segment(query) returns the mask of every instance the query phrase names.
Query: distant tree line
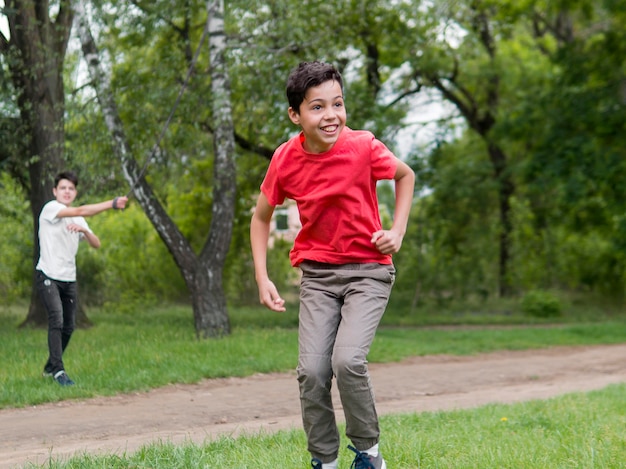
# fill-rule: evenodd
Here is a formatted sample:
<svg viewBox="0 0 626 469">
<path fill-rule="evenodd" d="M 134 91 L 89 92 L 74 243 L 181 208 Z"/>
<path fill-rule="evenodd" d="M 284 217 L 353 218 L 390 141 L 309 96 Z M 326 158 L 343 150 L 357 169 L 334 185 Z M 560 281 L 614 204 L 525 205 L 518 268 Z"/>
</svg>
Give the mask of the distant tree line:
<svg viewBox="0 0 626 469">
<path fill-rule="evenodd" d="M 535 289 L 550 289 L 623 298 L 626 281 L 626 144 L 626 71 L 623 60 L 626 50 L 626 1 L 505 1 L 309 2 L 282 0 L 263 2 L 236 1 L 224 3 L 224 69 L 228 77 L 232 146 L 226 153 L 235 166 L 234 187 L 224 187 L 224 172 L 216 169 L 219 128 L 217 99 L 224 99 L 211 72 L 211 47 L 207 41 L 158 151 L 153 148 L 182 86 L 212 10 L 221 2 L 186 2 L 179 4 L 157 0 L 152 2 L 131 1 L 85 2 L 104 70 L 110 75 L 110 88 L 130 154 L 140 168 L 151 154 L 144 177 L 158 203 L 198 257 L 216 231 L 216 199 L 234 188 L 232 230 L 222 262 L 210 261 L 222 278 L 220 287 L 228 302 L 257 302 L 247 236 L 250 211 L 273 149 L 296 131 L 287 119 L 284 86 L 288 71 L 303 59 L 335 62 L 345 76 L 349 126 L 369 129 L 400 152 L 399 135 L 415 134 L 415 143 L 404 155 L 419 177 L 410 228 L 396 262 L 400 273 L 394 294 L 399 306 L 414 307 L 433 301 L 513 297 Z M 84 52 L 71 26 L 77 4 L 71 1 L 43 2 L 30 15 L 26 2 L 6 0 L 2 14 L 14 25 L 9 36 L 0 33 L 0 185 L 1 296 L 8 301 L 29 298 L 36 240 L 33 221 L 51 191 L 49 171 L 70 166 L 81 175 L 81 203 L 130 187 L 117 146 L 105 119 L 97 81 L 84 71 Z M 190 301 L 193 295 L 172 250 L 155 231 L 145 204 L 138 203 L 123 214 L 106 214 L 92 222 L 102 235 L 103 250 L 79 253 L 81 296 L 87 304 L 127 304 L 150 301 Z M 270 261 L 287 286 L 293 284 L 293 272 L 286 263 L 287 245 L 278 244 Z M 443 111 L 431 133 L 416 122 L 426 110 L 422 103 L 435 100 Z M 49 52 L 37 55 L 18 40 L 36 29 L 44 42 L 35 49 Z M 389 188 L 381 186 L 381 201 L 391 214 L 393 198 Z M 52 87 L 54 102 L 39 101 L 42 83 Z"/>
</svg>

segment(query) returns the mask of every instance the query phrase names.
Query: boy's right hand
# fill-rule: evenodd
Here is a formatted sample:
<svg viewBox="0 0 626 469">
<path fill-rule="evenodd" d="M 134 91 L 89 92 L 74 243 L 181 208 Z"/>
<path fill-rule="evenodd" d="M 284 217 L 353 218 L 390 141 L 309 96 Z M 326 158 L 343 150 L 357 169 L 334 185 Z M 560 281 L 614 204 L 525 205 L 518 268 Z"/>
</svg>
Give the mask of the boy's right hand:
<svg viewBox="0 0 626 469">
<path fill-rule="evenodd" d="M 280 312 L 287 311 L 284 305 L 285 301 L 280 296 L 274 284 L 268 279 L 258 285 L 259 291 L 259 295 L 260 303 L 264 305 L 269 309 L 273 311 Z"/>
<path fill-rule="evenodd" d="M 115 197 L 112 204 L 112 208 L 116 210 L 124 210 L 128 202 L 128 197 L 126 196 L 118 196 L 120 197 Z"/>
</svg>

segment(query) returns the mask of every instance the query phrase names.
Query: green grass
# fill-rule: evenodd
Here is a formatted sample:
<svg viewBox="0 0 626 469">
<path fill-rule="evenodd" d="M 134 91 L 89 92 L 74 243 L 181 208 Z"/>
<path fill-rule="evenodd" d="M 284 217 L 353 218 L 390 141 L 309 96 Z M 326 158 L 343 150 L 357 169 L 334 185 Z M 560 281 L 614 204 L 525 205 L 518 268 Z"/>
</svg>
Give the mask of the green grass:
<svg viewBox="0 0 626 469">
<path fill-rule="evenodd" d="M 523 469 L 623 468 L 626 460 L 626 443 L 623 430 L 626 426 L 625 385 L 613 385 L 601 390 L 588 393 L 575 393 L 543 401 L 533 401 L 511 405 L 490 405 L 470 410 L 381 416 L 382 441 L 380 447 L 390 469 L 426 468 L 431 469 L 487 469 L 492 468 Z M 265 467 L 280 468 L 310 468 L 303 431 L 281 431 L 275 434 L 257 434 L 234 438 L 225 436 L 202 444 L 186 443 L 181 445 L 159 442 L 144 446 L 135 453 L 102 456 L 78 455 L 66 461 L 52 461 L 44 466 L 51 469 L 181 468 L 240 469 Z M 340 455 L 340 467 L 347 468 L 351 462 L 350 452 L 345 448 L 349 441 L 344 441 Z"/>
<path fill-rule="evenodd" d="M 295 368 L 297 337 L 295 330 L 276 327 L 270 328 L 236 328 L 230 337 L 214 340 L 196 340 L 191 310 L 185 307 L 173 307 L 120 314 L 93 310 L 90 315 L 95 327 L 76 331 L 64 355 L 64 360 L 68 373 L 78 384 L 70 388 L 61 388 L 50 380 L 42 382 L 41 372 L 47 356 L 47 331 L 34 329 L 15 329 L 19 319 L 14 315 L 0 316 L 0 359 L 4 365 L 0 370 L 0 379 L 3 384 L 0 394 L 0 408 L 24 406 L 70 398 L 81 398 L 152 389 L 172 383 L 193 383 L 205 378 L 241 376 L 287 370 Z"/>
<path fill-rule="evenodd" d="M 16 328 L 26 312 L 17 308 L 0 310 L 0 362 L 4 364 L 0 369 L 0 408 L 20 407 L 72 398 L 84 398 L 147 390 L 173 383 L 195 383 L 203 379 L 294 370 L 297 358 L 297 314 L 293 308 L 290 313 L 278 314 L 259 308 L 245 308 L 232 310 L 232 335 L 214 340 L 196 340 L 191 309 L 181 306 L 140 309 L 123 313 L 104 310 L 91 310 L 89 315 L 95 327 L 76 331 L 64 356 L 67 372 L 78 384 L 70 388 L 61 388 L 50 380 L 42 382 L 41 372 L 47 355 L 46 330 Z M 384 325 L 379 329 L 369 357 L 371 362 L 392 362 L 411 356 L 438 354 L 466 355 L 499 350 L 518 350 L 560 345 L 612 344 L 626 341 L 626 317 L 603 322 L 560 324 L 556 326 L 521 326 L 428 328 Z"/>
<path fill-rule="evenodd" d="M 78 384 L 71 388 L 62 388 L 40 376 L 47 352 L 46 331 L 16 328 L 25 315 L 25 308 L 5 308 L 0 311 L 0 359 L 4 365 L 0 369 L 0 408 L 20 407 L 42 403 L 146 390 L 172 383 L 195 383 L 201 379 L 293 370 L 297 357 L 297 315 L 295 307 L 283 314 L 272 313 L 260 308 L 239 308 L 231 310 L 232 335 L 218 340 L 196 340 L 190 307 L 171 306 L 120 311 L 92 309 L 88 313 L 95 327 L 76 332 L 64 356 L 68 372 Z M 381 418 L 383 437 L 381 446 L 390 468 L 623 468 L 626 460 L 626 407 L 624 399 L 626 385 L 615 385 L 599 391 L 513 405 L 492 405 L 472 410 L 387 416 Z M 379 330 L 370 355 L 370 362 L 392 362 L 411 356 L 442 354 L 466 355 L 501 350 L 517 350 L 564 345 L 614 344 L 626 342 L 626 316 L 613 314 L 600 320 L 579 314 L 569 323 L 563 318 L 556 324 L 513 325 L 496 321 L 497 326 L 489 325 L 492 313 L 472 316 L 472 326 L 435 327 L 407 326 L 407 317 L 390 311 Z M 245 468 L 268 467 L 287 468 L 310 467 L 303 431 L 284 431 L 276 434 L 261 434 L 235 438 L 223 437 L 204 444 L 187 444 L 152 443 L 135 453 L 102 456 L 78 455 L 67 461 L 50 461 L 45 468 Z M 344 440 L 339 467 L 349 467 L 351 459 Z M 418 324 L 434 324 L 433 317 L 424 322 L 412 317 Z"/>
</svg>

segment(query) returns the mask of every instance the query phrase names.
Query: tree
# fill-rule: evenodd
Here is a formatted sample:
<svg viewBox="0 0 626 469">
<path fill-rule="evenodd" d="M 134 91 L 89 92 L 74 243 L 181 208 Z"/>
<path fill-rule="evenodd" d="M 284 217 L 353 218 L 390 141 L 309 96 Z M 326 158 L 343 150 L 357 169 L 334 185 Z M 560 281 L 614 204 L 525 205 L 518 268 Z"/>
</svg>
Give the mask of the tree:
<svg viewBox="0 0 626 469">
<path fill-rule="evenodd" d="M 511 199 L 515 192 L 515 184 L 509 163 L 510 159 L 502 143 L 494 131 L 501 116 L 501 85 L 503 78 L 498 49 L 498 40 L 505 35 L 498 28 L 499 24 L 495 17 L 498 9 L 490 2 L 471 1 L 461 3 L 431 4 L 425 13 L 414 4 L 405 21 L 405 28 L 412 31 L 412 44 L 404 44 L 411 55 L 404 54 L 409 70 L 405 75 L 404 95 L 416 92 L 423 88 L 436 90 L 443 98 L 454 106 L 467 127 L 483 139 L 497 187 L 500 227 L 498 237 L 499 259 L 498 292 L 503 297 L 512 293 L 508 272 L 510 259 L 512 225 L 511 220 Z M 418 21 L 416 15 L 427 17 Z M 411 21 L 419 26 L 410 27 Z"/>
<path fill-rule="evenodd" d="M 7 18 L 9 27 L 9 38 L 0 33 L 0 52 L 8 65 L 20 119 L 10 117 L 3 119 L 3 128 L 11 132 L 11 139 L 2 143 L 3 158 L 10 162 L 8 166 L 13 176 L 23 184 L 29 196 L 33 222 L 33 268 L 39 258 L 38 229 L 38 219 L 42 206 L 51 198 L 54 175 L 63 168 L 65 95 L 63 79 L 63 66 L 73 19 L 69 0 L 59 0 L 56 16 L 50 16 L 50 6 L 47 0 L 5 0 L 5 6 L 2 12 Z M 33 282 L 29 311 L 23 325 L 45 326 L 47 322 L 46 312 L 39 300 Z M 77 322 L 84 324 L 89 321 L 80 307 Z M 7 149 L 9 142 L 19 142 Z"/>
<path fill-rule="evenodd" d="M 462 218 L 456 211 L 470 210 L 472 215 L 479 215 L 484 205 L 465 206 L 486 186 L 471 185 L 473 172 L 463 168 L 473 155 L 473 148 L 466 146 L 464 160 L 450 158 L 468 138 L 467 131 L 483 139 L 494 177 L 498 172 L 497 159 L 489 145 L 495 144 L 505 155 L 504 178 L 492 178 L 500 186 L 499 207 L 486 201 L 490 208 L 500 210 L 500 241 L 503 242 L 503 201 L 508 205 L 508 259 L 505 279 L 511 292 L 525 288 L 576 286 L 586 290 L 599 286 L 603 291 L 624 289 L 624 251 L 618 248 L 626 226 L 623 216 L 624 189 L 620 183 L 625 173 L 623 145 L 617 136 L 623 134 L 624 112 L 624 67 L 623 2 L 567 1 L 508 2 L 483 0 L 463 2 L 433 2 L 433 9 L 420 16 L 412 15 L 418 2 L 406 7 L 407 28 L 412 27 L 401 47 L 410 53 L 402 55 L 412 71 L 405 74 L 405 89 L 409 92 L 420 87 L 436 89 L 455 106 L 464 123 L 463 139 L 448 136 L 431 157 L 449 157 L 428 167 L 437 185 L 428 204 L 429 210 L 446 220 L 447 239 L 466 248 L 465 239 L 454 239 L 471 234 L 471 226 L 453 223 Z M 466 183 L 445 184 L 445 174 L 466 174 Z M 514 190 L 506 200 L 502 191 L 508 177 Z M 438 225 L 438 218 L 428 220 L 429 229 Z M 433 212 L 438 206 L 449 210 Z M 485 235 L 492 236 L 493 231 L 486 230 Z M 500 249 L 500 265 L 504 258 Z"/>
<path fill-rule="evenodd" d="M 208 236 L 199 256 L 195 254 L 189 242 L 181 232 L 162 206 L 133 157 L 116 105 L 109 78 L 103 67 L 89 24 L 84 6 L 80 1 L 76 5 L 76 14 L 83 53 L 110 133 L 114 141 L 114 147 L 123 168 L 125 177 L 139 203 L 168 248 L 184 278 L 190 294 L 193 307 L 197 337 L 219 337 L 231 333 L 222 281 L 222 272 L 231 237 L 235 198 L 235 173 L 233 161 L 234 146 L 233 127 L 231 115 L 228 73 L 224 59 L 225 46 L 223 20 L 223 1 L 207 3 L 207 30 L 210 36 L 211 70 L 215 127 L 215 146 L 213 215 Z"/>
<path fill-rule="evenodd" d="M 560 231 L 566 232 L 575 245 L 570 247 L 566 244 L 559 255 L 551 256 L 556 262 L 567 263 L 569 272 L 576 273 L 576 282 L 580 288 L 623 297 L 626 292 L 626 253 L 624 216 L 626 193 L 622 182 L 626 176 L 626 155 L 622 138 L 626 116 L 626 75 L 623 58 L 626 51 L 626 35 L 623 27 L 625 1 L 599 2 L 589 1 L 555 3 L 536 1 L 525 19 L 534 32 L 535 40 L 555 71 L 542 89 L 537 88 L 524 107 L 525 122 L 515 126 L 520 136 L 532 125 L 533 131 L 529 144 L 530 156 L 524 177 L 528 186 L 528 195 L 537 231 L 546 235 Z M 564 283 L 563 275 L 549 279 L 553 284 Z M 575 253 L 575 256 L 563 256 L 562 251 Z"/>
</svg>

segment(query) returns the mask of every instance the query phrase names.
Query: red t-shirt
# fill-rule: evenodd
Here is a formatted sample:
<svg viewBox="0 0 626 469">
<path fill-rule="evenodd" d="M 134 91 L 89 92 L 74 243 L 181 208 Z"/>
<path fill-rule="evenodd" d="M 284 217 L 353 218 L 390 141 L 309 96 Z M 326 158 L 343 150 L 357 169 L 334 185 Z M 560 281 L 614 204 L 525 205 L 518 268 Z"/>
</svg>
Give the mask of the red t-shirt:
<svg viewBox="0 0 626 469">
<path fill-rule="evenodd" d="M 381 228 L 376 191 L 377 180 L 393 179 L 397 165 L 397 157 L 370 132 L 353 130 L 345 127 L 332 149 L 327 152 L 316 154 L 306 152 L 303 147 L 303 134 L 294 137 L 277 148 L 260 189 L 273 207 L 282 204 L 287 197 L 296 201 L 302 226 L 290 254 L 291 263 L 295 267 L 305 260 L 335 264 L 358 263 L 371 263 L 392 264 L 391 256 L 380 253 L 371 242 L 372 234 Z"/>
</svg>

